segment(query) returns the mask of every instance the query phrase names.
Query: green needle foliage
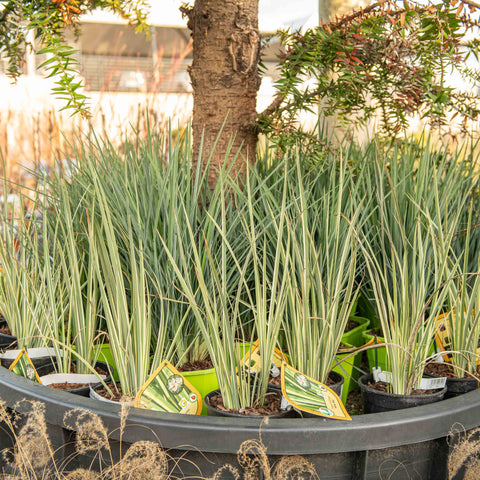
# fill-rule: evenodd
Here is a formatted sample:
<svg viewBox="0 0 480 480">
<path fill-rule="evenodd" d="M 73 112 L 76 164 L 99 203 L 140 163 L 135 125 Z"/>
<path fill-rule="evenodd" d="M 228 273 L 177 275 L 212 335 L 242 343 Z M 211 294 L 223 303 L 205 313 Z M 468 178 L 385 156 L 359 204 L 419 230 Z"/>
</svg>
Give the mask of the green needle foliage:
<svg viewBox="0 0 480 480">
<path fill-rule="evenodd" d="M 28 48 L 39 54 L 48 54 L 49 58 L 39 66 L 45 68 L 48 76 L 56 79 L 56 86 L 52 90 L 54 95 L 65 102 L 63 109 L 71 109 L 73 113 L 88 115 L 87 98 L 82 92 L 83 84 L 78 75 L 78 62 L 75 55 L 79 53 L 66 43 L 64 36 L 64 29 L 69 26 L 77 27 L 79 16 L 88 11 L 98 8 L 106 9 L 119 14 L 136 27 L 137 31 L 146 29 L 146 2 L 142 0 L 40 0 L 32 1 L 0 0 L 0 54 L 5 54 L 9 61 L 7 74 L 15 79 L 22 73 L 23 58 Z M 35 44 L 29 41 L 29 32 L 33 32 Z"/>
<path fill-rule="evenodd" d="M 273 141 L 283 147 L 300 143 L 312 153 L 321 154 L 325 144 L 317 137 L 292 126 L 298 124 L 298 114 L 302 111 L 318 112 L 319 107 L 323 115 L 334 115 L 349 126 L 364 125 L 369 118 L 376 118 L 382 133 L 391 137 L 402 133 L 413 116 L 417 115 L 435 125 L 447 125 L 452 117 L 467 129 L 467 121 L 479 117 L 478 99 L 474 89 L 479 80 L 478 60 L 480 43 L 478 37 L 478 4 L 467 0 L 447 0 L 435 2 L 406 1 L 379 1 L 357 11 L 305 32 L 283 32 L 281 36 L 285 50 L 280 57 L 280 79 L 276 82 L 277 96 L 271 106 L 260 115 L 259 122 Z M 462 82 L 470 86 L 470 90 L 458 87 Z"/>
</svg>

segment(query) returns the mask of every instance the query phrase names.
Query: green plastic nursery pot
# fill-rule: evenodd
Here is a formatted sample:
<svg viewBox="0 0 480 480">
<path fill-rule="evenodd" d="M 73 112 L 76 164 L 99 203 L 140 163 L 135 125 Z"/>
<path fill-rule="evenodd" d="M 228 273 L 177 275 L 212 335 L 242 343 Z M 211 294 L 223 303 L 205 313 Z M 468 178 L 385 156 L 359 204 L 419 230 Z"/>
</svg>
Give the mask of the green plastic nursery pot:
<svg viewBox="0 0 480 480">
<path fill-rule="evenodd" d="M 114 380 L 118 381 L 118 375 L 113 358 L 109 344 L 104 344 L 100 345 L 95 345 L 95 355 L 99 354 L 98 355 L 98 361 L 108 364 L 113 372 L 113 376 Z"/>
<path fill-rule="evenodd" d="M 357 347 L 362 347 L 365 343 L 362 333 L 366 331 L 369 326 L 370 322 L 368 318 L 357 316 L 351 316 L 348 320 L 353 320 L 359 324 L 358 326 L 345 333 L 342 337 L 342 343 L 350 345 Z"/>
<path fill-rule="evenodd" d="M 78 468 L 96 468 L 98 457 L 95 453 L 82 456 L 75 453 L 75 441 L 76 424 L 72 421 L 66 429 L 63 416 L 75 408 L 84 409 L 98 416 L 109 434 L 112 455 L 115 460 L 137 441 L 154 441 L 167 450 L 172 478 L 187 478 L 194 480 L 214 477 L 219 468 L 229 464 L 238 469 L 242 478 L 244 471 L 236 454 L 244 442 L 261 440 L 266 450 L 265 462 L 257 465 L 270 465 L 269 477 L 276 478 L 274 469 L 283 456 L 299 455 L 314 467 L 319 478 L 341 480 L 377 480 L 389 478 L 393 480 L 448 480 L 447 460 L 452 443 L 447 441 L 453 425 L 460 424 L 468 431 L 480 427 L 480 389 L 454 398 L 417 407 L 380 413 L 353 416 L 351 421 L 340 421 L 329 419 L 273 418 L 266 422 L 261 418 L 215 417 L 170 414 L 134 408 L 130 409 L 127 419 L 120 417 L 121 405 L 98 401 L 47 388 L 0 368 L 0 396 L 8 408 L 28 408 L 30 401 L 39 401 L 44 405 L 47 431 L 58 460 L 70 470 Z M 109 455 L 105 455 L 103 468 L 108 468 Z M 125 420 L 125 429 L 121 432 L 119 426 Z M 246 453 L 256 456 L 259 449 Z"/>
<path fill-rule="evenodd" d="M 370 371 L 375 367 L 379 367 L 383 370 L 387 370 L 386 347 L 379 346 L 374 348 L 370 348 L 366 350 Z M 384 342 L 384 338 L 380 336 L 376 337 L 366 330 L 362 335 L 365 345 L 380 345 Z"/>
<path fill-rule="evenodd" d="M 192 371 L 181 372 L 183 377 L 195 388 L 203 399 L 211 392 L 218 389 L 219 387 L 217 376 L 214 368 L 211 369 Z M 202 415 L 207 415 L 207 408 L 204 402 L 202 409 Z"/>
<path fill-rule="evenodd" d="M 345 403 L 347 399 L 348 394 L 356 388 L 361 366 L 361 354 L 352 354 L 354 350 L 344 353 L 340 353 L 336 355 L 335 360 L 332 364 L 332 371 L 341 375 L 344 379 L 344 381 L 341 396 L 342 402 Z M 356 348 L 353 345 L 343 342 L 348 347 Z"/>
</svg>

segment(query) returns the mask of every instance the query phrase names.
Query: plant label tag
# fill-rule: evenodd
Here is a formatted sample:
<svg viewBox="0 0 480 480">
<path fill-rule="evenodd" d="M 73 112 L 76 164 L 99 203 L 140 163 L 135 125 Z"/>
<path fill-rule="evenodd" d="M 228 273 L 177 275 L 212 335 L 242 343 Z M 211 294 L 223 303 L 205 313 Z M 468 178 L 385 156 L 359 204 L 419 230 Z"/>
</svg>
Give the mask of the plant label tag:
<svg viewBox="0 0 480 480">
<path fill-rule="evenodd" d="M 158 368 L 154 371 L 146 382 L 139 391 L 135 398 L 134 407 L 143 408 L 166 412 L 196 415 L 200 415 L 202 408 L 202 399 L 198 392 L 181 374 L 169 361 L 164 360 Z"/>
<path fill-rule="evenodd" d="M 374 381 L 377 382 L 392 383 L 392 373 L 387 371 L 382 371 L 380 367 L 373 367 L 372 370 Z"/>
<path fill-rule="evenodd" d="M 282 397 L 280 409 L 283 410 L 288 410 L 294 407 L 292 407 L 292 406 L 282 394 Z"/>
<path fill-rule="evenodd" d="M 284 361 L 281 367 L 281 378 L 282 394 L 286 401 L 296 409 L 316 415 L 333 419 L 346 420 L 351 420 L 339 396 L 325 385 L 307 376 L 290 366 Z"/>
<path fill-rule="evenodd" d="M 450 323 L 454 322 L 456 313 L 454 309 L 452 312 L 445 313 L 437 317 L 435 321 L 435 341 L 439 350 L 442 355 L 445 362 L 451 362 L 451 354 L 448 352 L 451 350 L 450 329 L 449 327 Z M 477 348 L 477 365 L 480 365 L 480 348 Z"/>
<path fill-rule="evenodd" d="M 419 389 L 426 390 L 442 389 L 445 387 L 447 379 L 446 377 L 440 377 L 438 378 L 422 378 Z"/>
<path fill-rule="evenodd" d="M 10 366 L 9 370 L 16 374 L 40 384 L 41 382 L 33 363 L 28 355 L 26 348 L 23 348 L 15 359 Z"/>
<path fill-rule="evenodd" d="M 250 373 L 257 373 L 259 370 L 261 364 L 260 357 L 259 341 L 257 339 L 252 345 L 249 351 L 245 355 L 240 364 L 241 366 L 248 365 Z M 279 376 L 282 363 L 283 360 L 288 364 L 286 356 L 277 348 L 275 348 L 272 360 L 271 370 L 270 372 L 271 376 L 275 378 Z"/>
</svg>

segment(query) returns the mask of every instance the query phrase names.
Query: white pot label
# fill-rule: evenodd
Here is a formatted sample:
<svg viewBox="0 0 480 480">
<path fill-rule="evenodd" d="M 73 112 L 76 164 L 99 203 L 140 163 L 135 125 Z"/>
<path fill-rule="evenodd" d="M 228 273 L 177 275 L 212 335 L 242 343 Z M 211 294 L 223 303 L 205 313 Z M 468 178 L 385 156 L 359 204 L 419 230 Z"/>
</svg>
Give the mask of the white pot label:
<svg viewBox="0 0 480 480">
<path fill-rule="evenodd" d="M 281 406 L 281 410 L 288 410 L 292 408 L 293 407 L 283 395 L 282 394 Z"/>
<path fill-rule="evenodd" d="M 443 389 L 446 384 L 446 377 L 442 377 L 438 378 L 422 378 L 419 389 L 426 390 Z M 372 368 L 373 376 L 375 382 L 382 382 L 392 384 L 392 373 L 387 371 L 382 371 L 380 367 L 376 367 Z"/>
<path fill-rule="evenodd" d="M 376 382 L 392 383 L 392 373 L 387 371 L 382 371 L 380 367 L 373 367 L 372 371 L 374 380 Z"/>
<path fill-rule="evenodd" d="M 441 377 L 437 378 L 422 378 L 420 385 L 420 389 L 427 390 L 439 389 L 443 389 L 445 387 L 447 379 L 446 377 Z"/>
</svg>

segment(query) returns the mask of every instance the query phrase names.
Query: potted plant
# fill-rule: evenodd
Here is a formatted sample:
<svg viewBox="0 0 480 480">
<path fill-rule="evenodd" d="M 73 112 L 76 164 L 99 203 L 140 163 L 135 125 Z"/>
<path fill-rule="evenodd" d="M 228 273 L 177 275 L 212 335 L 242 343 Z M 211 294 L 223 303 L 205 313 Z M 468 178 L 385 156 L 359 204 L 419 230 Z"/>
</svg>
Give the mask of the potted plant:
<svg viewBox="0 0 480 480">
<path fill-rule="evenodd" d="M 165 249 L 176 274 L 178 284 L 190 305 L 201 330 L 218 378 L 219 390 L 207 395 L 205 402 L 210 413 L 225 415 L 272 415 L 279 411 L 280 402 L 277 392 L 268 392 L 268 382 L 274 351 L 277 341 L 286 301 L 286 279 L 280 280 L 280 260 L 285 212 L 285 204 L 278 219 L 280 232 L 277 242 L 276 254 L 270 256 L 266 246 L 267 236 L 258 233 L 253 212 L 254 202 L 248 178 L 246 184 L 246 203 L 243 208 L 244 216 L 237 215 L 236 234 L 232 238 L 247 238 L 247 249 L 236 250 L 227 236 L 227 222 L 235 221 L 227 216 L 225 196 L 228 189 L 221 178 L 223 189 L 220 203 L 222 207 L 219 220 L 209 216 L 210 223 L 221 235 L 221 244 L 215 253 L 205 241 L 196 244 L 193 230 L 183 218 L 186 209 L 181 209 L 177 214 L 175 221 L 178 229 L 186 228 L 190 236 L 188 246 L 193 252 L 192 257 L 186 257 L 186 245 L 179 234 L 179 248 L 181 262 L 177 261 L 165 244 Z M 242 309 L 251 317 L 253 336 L 257 337 L 260 351 L 259 364 L 254 367 L 255 375 L 251 375 L 253 367 L 247 357 L 243 365 L 244 349 L 238 339 L 246 341 Z M 271 260 L 273 267 L 273 274 L 267 271 L 266 265 Z M 196 272 L 196 282 L 191 281 L 190 271 Z M 204 264 L 201 258 L 207 258 L 208 262 Z M 251 271 L 251 279 L 247 276 Z"/>
<path fill-rule="evenodd" d="M 27 347 L 30 355 L 35 365 L 50 363 L 50 357 L 55 353 L 42 333 L 47 330 L 49 319 L 44 313 L 48 291 L 44 278 L 47 273 L 48 265 L 36 261 L 42 248 L 43 240 L 41 236 L 41 232 L 35 222 L 27 222 L 23 211 L 18 214 L 18 218 L 13 218 L 6 209 L 2 219 L 1 243 L 0 248 L 0 261 L 2 272 L 0 279 L 0 309 L 7 323 L 12 335 L 16 338 L 16 344 L 6 347 L 16 347 L 4 350 L 0 355 L 0 359 L 3 366 L 7 367 L 15 360 L 22 348 Z"/>
<path fill-rule="evenodd" d="M 42 251 L 32 250 L 31 254 L 36 263 L 43 265 L 43 283 L 46 287 L 46 293 L 42 315 L 48 320 L 42 323 L 45 329 L 39 333 L 51 343 L 55 356 L 53 364 L 42 366 L 38 371 L 42 384 L 64 389 L 77 394 L 88 396 L 90 384 L 99 384 L 111 375 L 110 367 L 103 362 L 98 362 L 94 346 L 98 332 L 98 284 L 92 260 L 79 247 L 79 237 L 88 236 L 92 239 L 95 234 L 95 226 L 91 225 L 89 231 L 84 233 L 75 231 L 72 213 L 65 188 L 54 205 L 42 205 Z"/>
<path fill-rule="evenodd" d="M 465 246 L 461 257 L 457 258 L 453 252 L 449 253 L 452 259 L 451 266 L 447 266 L 446 273 L 446 286 L 448 293 L 446 301 L 446 313 L 436 318 L 436 328 L 435 337 L 445 362 L 430 362 L 425 369 L 428 374 L 447 377 L 447 388 L 446 399 L 479 388 L 480 378 L 478 367 L 480 363 L 479 349 L 480 331 L 480 264 L 477 264 L 476 273 L 468 274 L 468 268 L 473 209 L 470 205 L 465 238 Z"/>
<path fill-rule="evenodd" d="M 431 355 L 431 344 L 435 328 L 435 319 L 443 310 L 447 292 L 444 287 L 445 275 L 449 261 L 448 250 L 457 227 L 458 213 L 446 215 L 453 202 L 453 195 L 441 196 L 435 181 L 425 200 L 418 201 L 401 193 L 405 185 L 399 185 L 397 190 L 393 172 L 385 171 L 377 164 L 379 184 L 376 193 L 378 231 L 367 230 L 370 236 L 364 235 L 360 242 L 369 275 L 369 281 L 374 294 L 377 312 L 381 325 L 385 342 L 387 370 L 387 383 L 373 382 L 372 377 L 364 376 L 360 380 L 367 412 L 380 411 L 396 408 L 403 408 L 441 399 L 445 389 L 423 395 L 411 395 L 416 390 L 420 390 L 425 363 Z M 443 245 L 442 249 L 436 248 L 439 242 Z M 381 390 L 375 390 L 369 383 Z M 385 188 L 388 180 L 389 189 Z"/>
<path fill-rule="evenodd" d="M 306 173 L 303 168 L 301 158 L 297 157 L 292 163 L 287 158 L 282 165 L 289 180 L 280 188 L 272 189 L 261 196 L 265 206 L 259 209 L 257 219 L 264 222 L 271 244 L 279 237 L 283 237 L 282 249 L 283 253 L 281 271 L 287 282 L 287 304 L 282 326 L 282 338 L 292 366 L 306 375 L 327 384 L 332 367 L 345 373 L 345 367 L 337 364 L 337 356 L 345 329 L 359 290 L 355 283 L 357 250 L 354 232 L 346 218 L 355 224 L 357 216 L 350 183 L 345 164 L 330 159 Z M 278 200 L 271 192 L 274 191 L 286 198 L 288 220 L 282 224 L 286 232 L 282 234 L 279 221 L 275 222 L 275 213 L 281 211 Z M 349 389 L 347 385 L 343 398 L 345 399 Z M 352 362 L 354 358 L 350 355 L 346 362 Z"/>
<path fill-rule="evenodd" d="M 104 317 L 109 339 L 111 354 L 114 361 L 119 381 L 104 387 L 100 396 L 99 389 L 90 391 L 93 398 L 114 401 L 135 396 L 146 382 L 150 372 L 155 370 L 163 360 L 172 358 L 172 344 L 169 347 L 167 321 L 162 317 L 159 322 L 161 329 L 157 332 L 155 348 L 151 356 L 152 334 L 152 299 L 148 288 L 142 244 L 137 248 L 133 236 L 131 227 L 124 231 L 115 230 L 110 209 L 103 190 L 97 178 L 94 185 L 98 196 L 99 215 L 94 218 L 97 223 L 94 235 L 89 238 L 89 249 L 98 283 L 100 308 Z M 129 262 L 129 276 L 124 275 L 123 261 Z M 116 238 L 123 235 L 122 244 L 129 247 L 124 251 Z"/>
</svg>

